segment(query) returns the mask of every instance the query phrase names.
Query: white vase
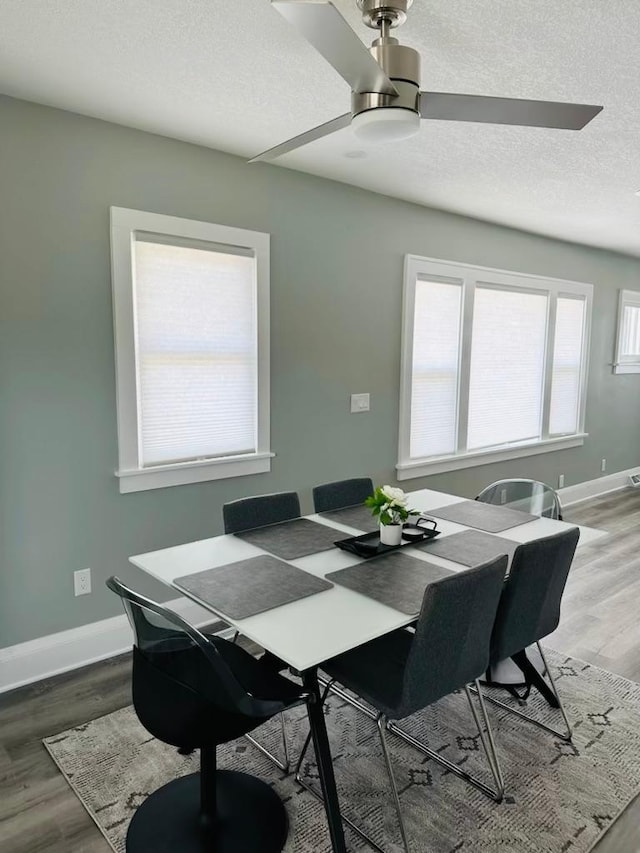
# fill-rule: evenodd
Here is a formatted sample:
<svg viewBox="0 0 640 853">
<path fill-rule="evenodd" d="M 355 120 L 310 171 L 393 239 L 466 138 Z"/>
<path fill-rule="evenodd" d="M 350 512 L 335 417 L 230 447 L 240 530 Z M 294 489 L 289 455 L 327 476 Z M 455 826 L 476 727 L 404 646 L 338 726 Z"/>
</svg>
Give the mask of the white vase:
<svg viewBox="0 0 640 853">
<path fill-rule="evenodd" d="M 381 544 L 393 546 L 400 545 L 402 534 L 402 524 L 390 524 L 388 525 L 380 524 L 380 540 Z"/>
</svg>

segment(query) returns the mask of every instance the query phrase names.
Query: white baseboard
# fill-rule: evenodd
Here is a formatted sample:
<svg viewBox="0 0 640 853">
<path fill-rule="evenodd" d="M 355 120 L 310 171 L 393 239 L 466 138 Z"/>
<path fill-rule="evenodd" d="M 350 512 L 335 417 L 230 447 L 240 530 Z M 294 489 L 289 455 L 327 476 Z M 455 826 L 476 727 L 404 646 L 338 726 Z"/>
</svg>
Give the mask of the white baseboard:
<svg viewBox="0 0 640 853">
<path fill-rule="evenodd" d="M 12 646 L 0 649 L 0 694 L 22 686 L 127 652 L 132 648 L 133 635 L 127 618 L 124 614 Z M 186 598 L 182 598 L 166 603 L 169 607 L 192 624 L 202 626 L 215 620 L 213 614 Z M 232 634 L 232 629 L 228 629 L 220 635 Z"/>
<path fill-rule="evenodd" d="M 623 489 L 629 485 L 629 475 L 640 473 L 640 467 L 618 472 L 595 479 L 563 488 L 557 491 L 563 507 L 577 504 L 590 499 Z"/>
</svg>

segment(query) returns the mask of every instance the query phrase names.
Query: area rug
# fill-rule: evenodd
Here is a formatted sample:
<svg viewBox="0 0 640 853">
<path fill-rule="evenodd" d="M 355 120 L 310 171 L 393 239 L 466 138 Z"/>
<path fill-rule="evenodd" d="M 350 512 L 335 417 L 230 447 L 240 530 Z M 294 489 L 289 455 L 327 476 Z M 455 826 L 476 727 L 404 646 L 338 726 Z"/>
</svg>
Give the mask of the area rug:
<svg viewBox="0 0 640 853">
<path fill-rule="evenodd" d="M 521 853 L 587 853 L 617 815 L 640 790 L 640 685 L 593 666 L 549 650 L 549 660 L 574 728 L 574 743 L 570 745 L 494 707 L 488 706 L 508 791 L 502 804 L 496 804 L 437 763 L 420 754 L 391 734 L 388 738 L 410 842 L 415 853 L 440 853 L 517 851 Z M 197 770 L 197 758 L 179 756 L 175 750 L 151 738 L 138 722 L 132 708 L 126 708 L 45 740 L 46 748 L 116 853 L 124 853 L 126 830 L 132 814 L 149 793 L 175 777 Z M 327 704 L 326 715 L 342 810 L 362 825 L 388 853 L 401 853 L 402 846 L 374 723 L 334 695 Z M 286 853 L 329 853 L 330 847 L 322 804 L 279 771 L 243 738 L 219 749 L 219 766 L 249 772 L 268 781 L 286 803 L 291 828 Z M 402 724 L 428 745 L 471 772 L 490 778 L 464 694 L 454 694 Z M 287 731 L 292 753 L 297 756 L 308 727 L 303 708 L 287 714 Z M 537 698 L 529 701 L 530 712 L 560 728 L 559 714 Z M 279 723 L 272 721 L 254 734 L 277 752 Z M 303 768 L 306 778 L 317 787 L 317 773 L 311 753 Z M 348 850 L 369 849 L 358 837 L 347 831 Z"/>
</svg>

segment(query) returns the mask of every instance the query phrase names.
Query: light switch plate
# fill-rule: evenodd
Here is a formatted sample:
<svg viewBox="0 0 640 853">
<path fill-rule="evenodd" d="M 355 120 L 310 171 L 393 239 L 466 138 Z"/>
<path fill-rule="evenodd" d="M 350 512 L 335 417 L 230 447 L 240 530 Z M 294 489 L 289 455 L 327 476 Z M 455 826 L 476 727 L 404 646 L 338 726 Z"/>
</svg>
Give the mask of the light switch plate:
<svg viewBox="0 0 640 853">
<path fill-rule="evenodd" d="M 358 413 L 370 411 L 370 393 L 363 393 L 359 394 L 351 394 L 351 413 Z"/>
</svg>

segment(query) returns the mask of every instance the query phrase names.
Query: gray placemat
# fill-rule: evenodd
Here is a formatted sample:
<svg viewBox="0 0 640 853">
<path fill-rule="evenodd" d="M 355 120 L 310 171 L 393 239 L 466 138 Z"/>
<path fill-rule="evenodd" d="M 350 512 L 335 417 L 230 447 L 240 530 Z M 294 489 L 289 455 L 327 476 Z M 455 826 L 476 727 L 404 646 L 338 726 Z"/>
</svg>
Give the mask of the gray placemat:
<svg viewBox="0 0 640 853">
<path fill-rule="evenodd" d="M 421 607 L 425 588 L 432 582 L 452 574 L 450 570 L 397 552 L 372 559 L 344 569 L 332 572 L 325 576 L 328 580 L 362 594 L 409 615 L 417 615 Z"/>
<path fill-rule="evenodd" d="M 336 540 L 342 538 L 341 532 L 320 523 L 301 518 L 290 521 L 250 530 L 235 534 L 239 538 L 247 542 L 286 560 L 294 560 L 312 554 L 327 550 L 332 549 Z"/>
<path fill-rule="evenodd" d="M 477 530 L 469 530 L 414 545 L 414 547 L 428 553 L 469 567 L 478 565 L 488 561 L 502 554 L 506 554 L 511 558 L 519 543 L 507 539 Z"/>
<path fill-rule="evenodd" d="M 268 555 L 262 555 L 200 572 L 183 576 L 174 580 L 175 586 L 185 590 L 212 607 L 223 616 L 238 620 L 278 607 L 332 588 L 333 584 Z"/>
<path fill-rule="evenodd" d="M 325 518 L 364 532 L 371 532 L 378 530 L 379 524 L 378 519 L 373 517 L 370 509 L 362 505 L 357 505 L 330 511 L 320 514 Z"/>
<path fill-rule="evenodd" d="M 468 500 L 435 509 L 430 509 L 428 515 L 491 533 L 496 533 L 536 520 L 537 516 L 502 506 L 496 506 L 472 500 Z"/>
</svg>

